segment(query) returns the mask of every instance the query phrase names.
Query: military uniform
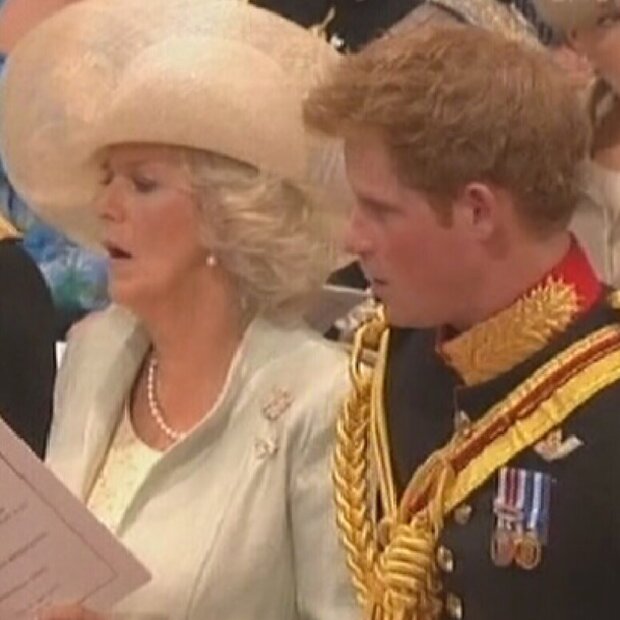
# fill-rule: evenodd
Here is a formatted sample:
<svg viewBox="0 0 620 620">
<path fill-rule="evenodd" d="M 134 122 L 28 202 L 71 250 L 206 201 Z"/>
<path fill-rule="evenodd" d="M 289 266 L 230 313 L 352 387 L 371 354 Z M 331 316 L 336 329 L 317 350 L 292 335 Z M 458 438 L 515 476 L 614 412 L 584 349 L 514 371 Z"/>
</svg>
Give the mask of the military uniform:
<svg viewBox="0 0 620 620">
<path fill-rule="evenodd" d="M 562 263 L 507 310 L 457 336 L 429 330 L 389 330 L 378 316 L 359 331 L 352 367 L 355 387 L 340 418 L 334 475 L 341 533 L 347 548 L 349 564 L 367 619 L 585 620 L 615 617 L 620 555 L 620 314 L 617 297 L 602 287 L 576 243 Z"/>
</svg>

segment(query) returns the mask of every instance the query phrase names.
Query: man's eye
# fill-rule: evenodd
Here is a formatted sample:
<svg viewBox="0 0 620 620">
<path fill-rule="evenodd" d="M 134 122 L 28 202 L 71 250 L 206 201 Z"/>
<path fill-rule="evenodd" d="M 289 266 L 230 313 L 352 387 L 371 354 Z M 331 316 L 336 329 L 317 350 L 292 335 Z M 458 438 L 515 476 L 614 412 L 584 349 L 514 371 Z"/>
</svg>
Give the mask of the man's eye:
<svg viewBox="0 0 620 620">
<path fill-rule="evenodd" d="M 361 201 L 359 204 L 361 209 L 370 215 L 375 216 L 379 216 L 384 215 L 387 210 L 382 206 L 372 202 Z"/>
<path fill-rule="evenodd" d="M 113 179 L 113 175 L 112 171 L 107 169 L 103 169 L 101 172 L 100 183 L 102 186 L 106 186 L 110 185 Z"/>
<path fill-rule="evenodd" d="M 157 183 L 155 181 L 139 176 L 133 176 L 132 181 L 134 187 L 137 191 L 143 193 L 147 193 L 153 191 L 157 187 Z"/>
<path fill-rule="evenodd" d="M 369 212 L 374 218 L 378 220 L 383 221 L 389 218 L 395 214 L 394 210 L 383 206 L 374 205 L 369 207 Z"/>
</svg>

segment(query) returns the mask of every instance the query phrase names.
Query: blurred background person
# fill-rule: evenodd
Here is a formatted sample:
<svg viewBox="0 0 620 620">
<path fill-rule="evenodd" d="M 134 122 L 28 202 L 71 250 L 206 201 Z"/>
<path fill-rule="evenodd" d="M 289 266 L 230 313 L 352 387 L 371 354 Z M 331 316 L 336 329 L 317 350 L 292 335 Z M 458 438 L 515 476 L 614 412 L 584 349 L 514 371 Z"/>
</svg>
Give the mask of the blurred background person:
<svg viewBox="0 0 620 620">
<path fill-rule="evenodd" d="M 107 272 L 104 258 L 68 240 L 63 234 L 42 222 L 13 189 L 0 162 L 0 211 L 22 234 L 22 245 L 38 265 L 51 291 L 55 310 L 56 338 L 64 339 L 67 329 L 89 311 L 103 308 L 108 304 L 107 289 Z M 57 11 L 79 0 L 0 0 L 0 73 L 5 63 L 7 56 L 18 42 L 36 25 Z"/>
<path fill-rule="evenodd" d="M 614 286 L 620 286 L 620 103 L 618 97 L 620 93 L 620 4 L 614 0 L 575 0 L 571 2 L 556 2 L 552 0 L 536 0 L 540 13 L 555 31 L 566 47 L 581 60 L 590 64 L 597 79 L 590 81 L 588 104 L 593 125 L 593 136 L 590 158 L 581 168 L 582 197 L 574 219 L 573 228 L 586 248 L 597 269 L 605 281 Z"/>
<path fill-rule="evenodd" d="M 51 421 L 53 387 L 56 365 L 55 359 L 54 310 L 48 289 L 36 265 L 20 244 L 19 233 L 0 215 L 0 416 L 12 429 L 40 458 L 44 456 Z"/>
<path fill-rule="evenodd" d="M 7 217 L 12 196 L 3 171 L 0 165 L 0 288 L 2 292 L 0 296 L 0 415 L 40 458 L 44 455 L 52 411 L 52 396 L 56 365 L 55 358 L 55 310 L 47 286 L 31 256 L 25 250 L 21 233 Z M 0 69 L 4 62 L 4 50 L 8 50 L 15 39 L 20 37 L 32 13 L 48 10 L 52 11 L 64 2 L 57 0 L 19 0 L 19 4 L 13 0 L 5 7 L 6 2 L 0 2 Z"/>
</svg>

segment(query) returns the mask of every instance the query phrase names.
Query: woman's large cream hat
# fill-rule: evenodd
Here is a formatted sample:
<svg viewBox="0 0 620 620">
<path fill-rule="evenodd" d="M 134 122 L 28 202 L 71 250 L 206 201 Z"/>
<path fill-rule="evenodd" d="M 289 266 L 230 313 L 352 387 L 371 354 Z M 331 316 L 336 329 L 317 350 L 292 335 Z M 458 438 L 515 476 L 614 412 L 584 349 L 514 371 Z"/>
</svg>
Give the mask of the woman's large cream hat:
<svg viewBox="0 0 620 620">
<path fill-rule="evenodd" d="M 542 19 L 557 32 L 566 33 L 575 28 L 582 27 L 587 27 L 595 25 L 599 17 L 605 15 L 615 8 L 617 10 L 620 6 L 620 0 L 534 0 L 534 4 Z"/>
<path fill-rule="evenodd" d="M 220 153 L 293 180 L 336 187 L 343 183 L 340 146 L 307 133 L 302 123 L 301 107 L 305 94 L 338 56 L 328 44 L 301 28 L 269 12 L 235 0 L 86 0 L 65 8 L 30 32 L 9 56 L 0 96 L 0 143 L 7 171 L 16 189 L 41 216 L 81 242 L 97 242 L 97 222 L 91 206 L 101 176 L 99 156 L 106 146 L 123 143 L 156 143 L 192 147 Z"/>
</svg>

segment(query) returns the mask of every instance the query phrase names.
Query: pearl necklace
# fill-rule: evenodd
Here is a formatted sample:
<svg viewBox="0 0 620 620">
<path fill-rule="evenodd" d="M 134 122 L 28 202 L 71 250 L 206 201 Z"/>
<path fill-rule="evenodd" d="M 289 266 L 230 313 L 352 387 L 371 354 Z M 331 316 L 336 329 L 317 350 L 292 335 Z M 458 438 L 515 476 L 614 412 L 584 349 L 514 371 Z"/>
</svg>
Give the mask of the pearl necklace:
<svg viewBox="0 0 620 620">
<path fill-rule="evenodd" d="M 156 423 L 158 427 L 168 439 L 175 443 L 180 441 L 186 437 L 187 433 L 183 431 L 178 431 L 169 426 L 164 419 L 163 413 L 156 394 L 156 374 L 158 363 L 157 359 L 155 355 L 151 355 L 149 362 L 147 374 L 147 397 L 149 409 L 149 413 Z"/>
</svg>

